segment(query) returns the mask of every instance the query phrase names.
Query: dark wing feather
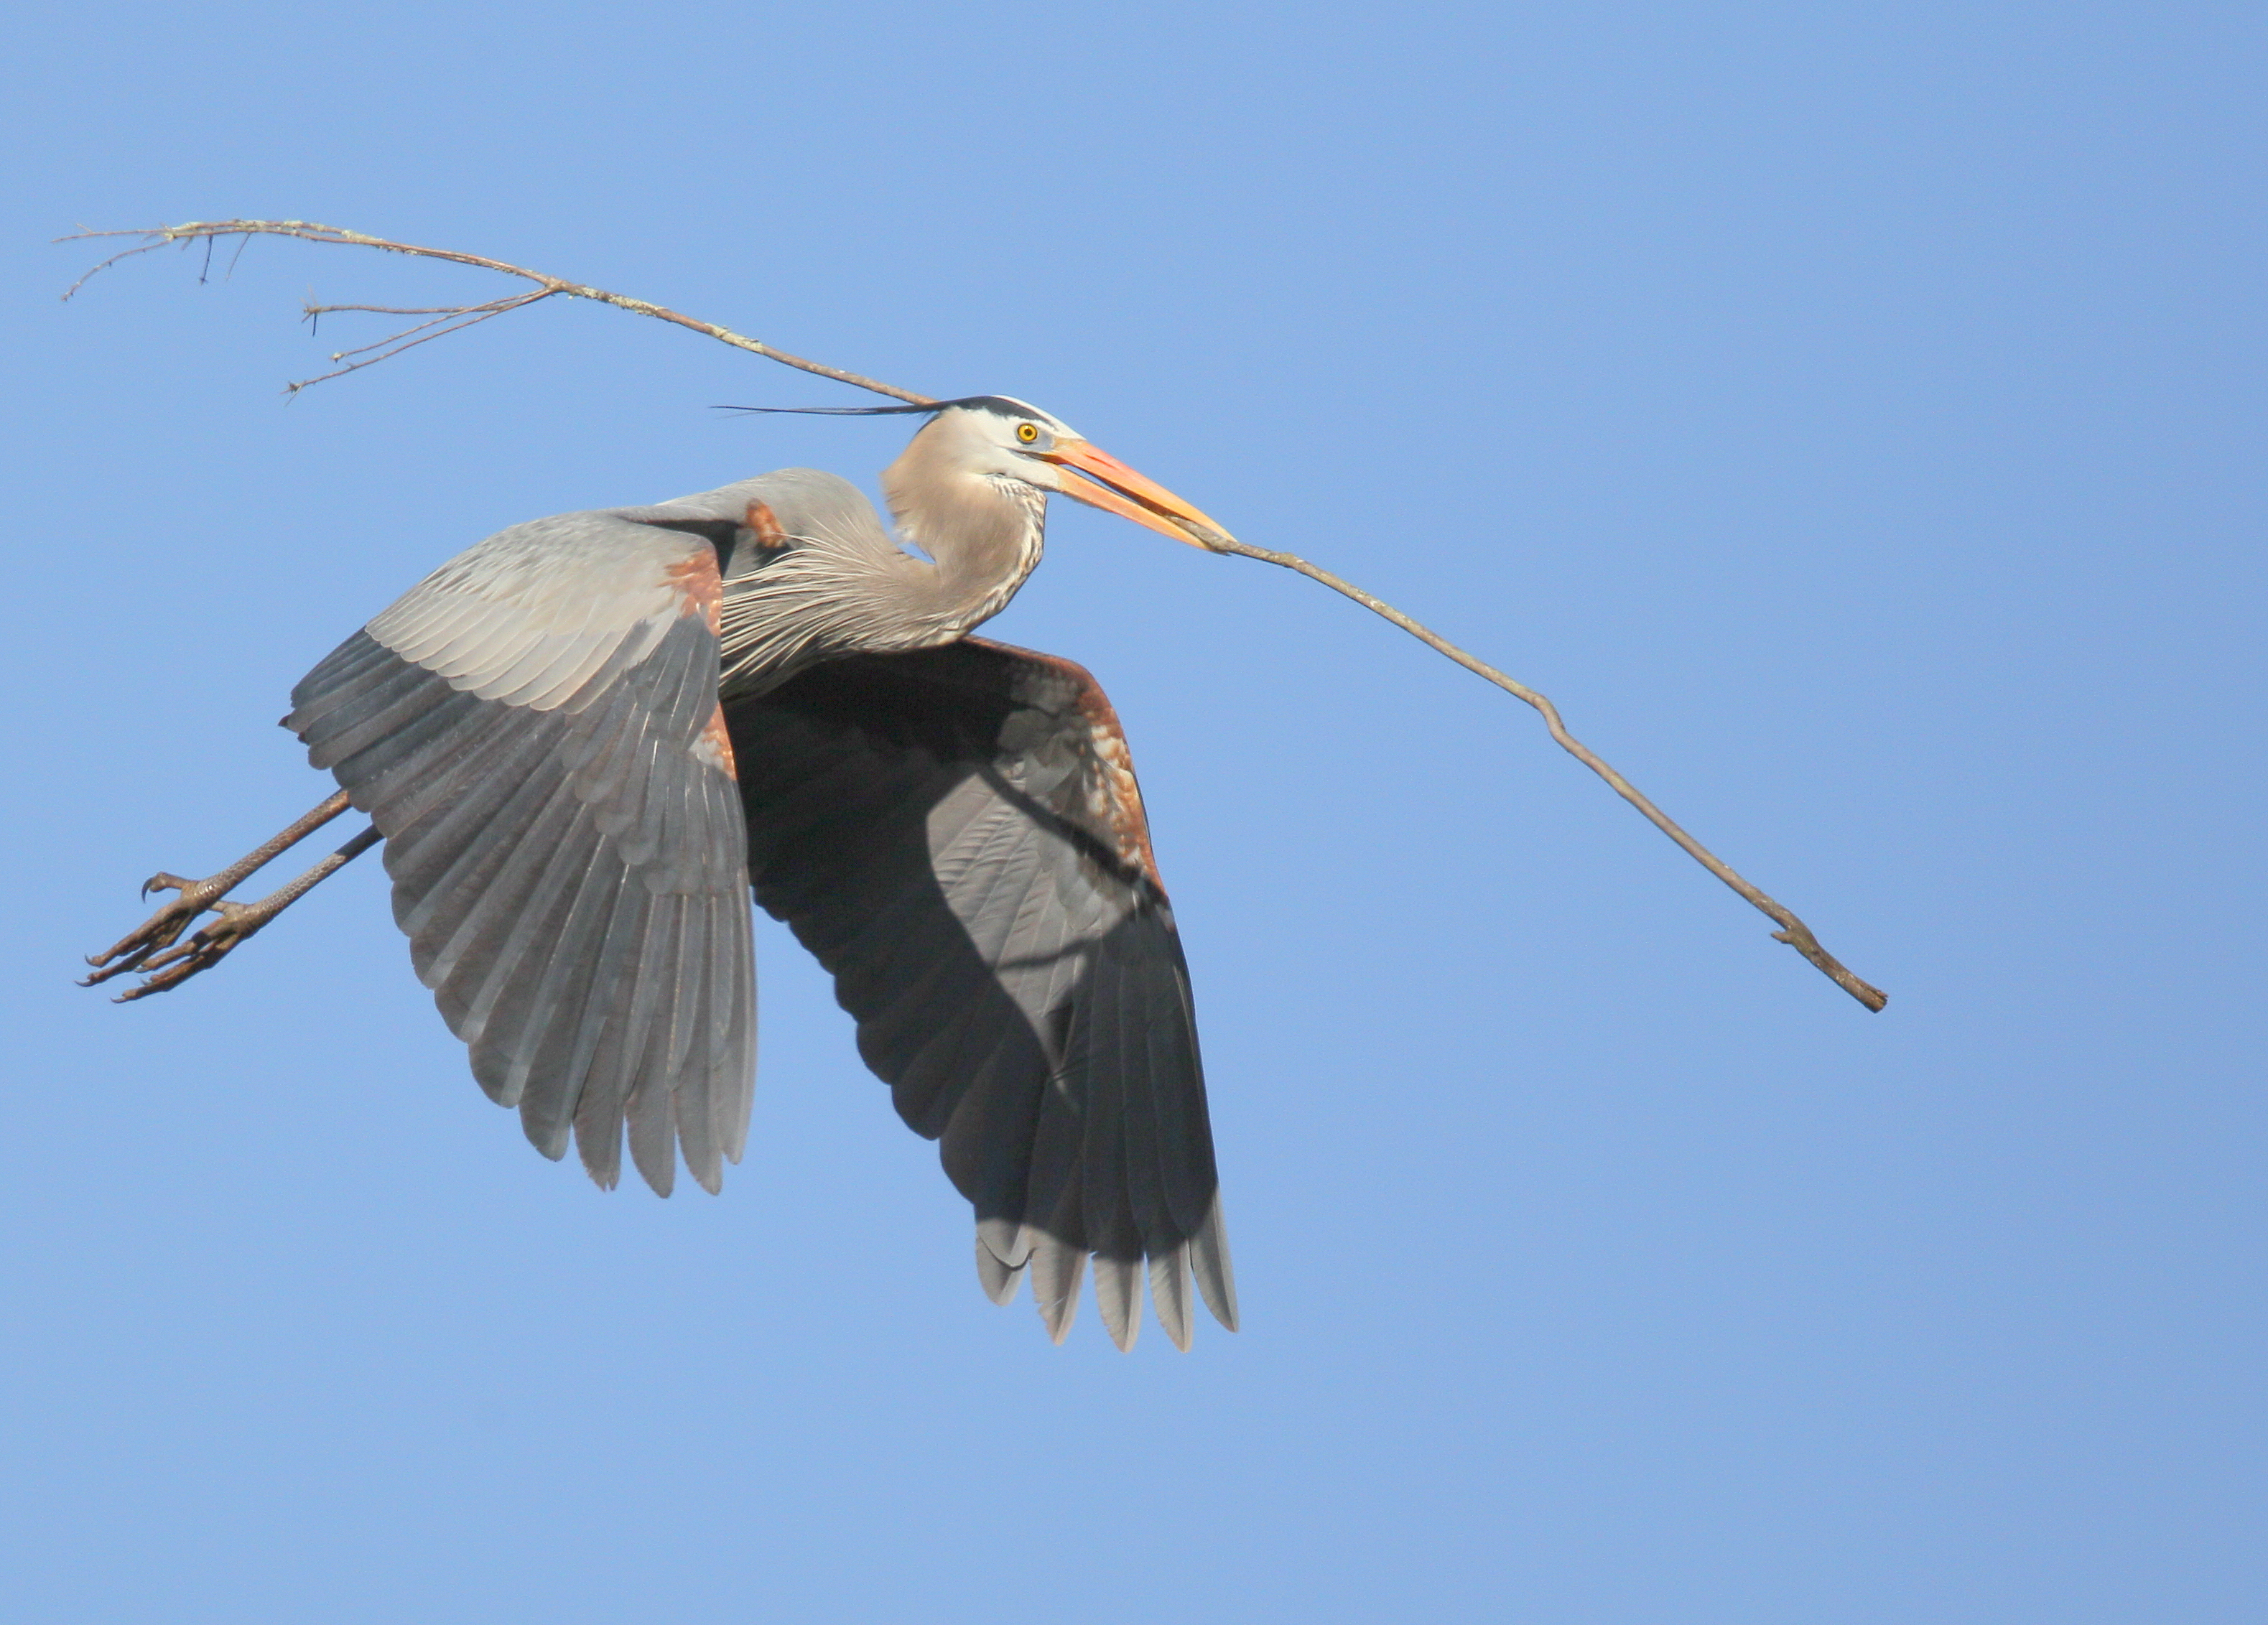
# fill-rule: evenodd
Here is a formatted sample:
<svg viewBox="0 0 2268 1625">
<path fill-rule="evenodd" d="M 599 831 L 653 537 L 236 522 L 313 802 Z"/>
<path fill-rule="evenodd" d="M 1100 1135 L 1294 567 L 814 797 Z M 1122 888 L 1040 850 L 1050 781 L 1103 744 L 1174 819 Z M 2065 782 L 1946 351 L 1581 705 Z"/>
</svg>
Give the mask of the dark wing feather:
<svg viewBox="0 0 2268 1625">
<path fill-rule="evenodd" d="M 1143 1260 L 1149 1260 L 1152 1308 L 1177 1345 L 1189 1343 L 1190 1273 L 1215 1315 L 1233 1329 L 1236 1316 L 1187 970 L 1169 903 L 1159 881 L 1123 732 L 1094 679 L 1071 662 L 974 639 L 932 650 L 843 658 L 806 671 L 774 690 L 726 702 L 748 827 L 749 871 L 760 904 L 787 923 L 835 976 L 838 1000 L 858 1019 L 859 1050 L 909 1127 L 940 1143 L 945 1169 L 976 1210 L 978 1276 L 989 1295 L 1004 1303 L 1028 1268 L 1042 1314 L 1058 1340 L 1068 1327 L 1088 1255 L 1105 1323 L 1123 1348 L 1138 1326 Z"/>
<path fill-rule="evenodd" d="M 549 1157 L 563 1156 L 571 1132 L 593 1179 L 616 1183 L 625 1123 L 636 1165 L 657 1192 L 670 1191 L 680 1148 L 694 1177 L 712 1191 L 745 1143 L 754 1070 L 754 970 L 742 823 L 718 698 L 719 575 L 714 548 L 701 537 L 606 514 L 581 514 L 513 527 L 452 562 L 335 651 L 295 688 L 289 725 L 383 832 L 396 919 L 411 941 L 413 962 L 492 1099 L 519 1109 L 526 1134 Z"/>
</svg>

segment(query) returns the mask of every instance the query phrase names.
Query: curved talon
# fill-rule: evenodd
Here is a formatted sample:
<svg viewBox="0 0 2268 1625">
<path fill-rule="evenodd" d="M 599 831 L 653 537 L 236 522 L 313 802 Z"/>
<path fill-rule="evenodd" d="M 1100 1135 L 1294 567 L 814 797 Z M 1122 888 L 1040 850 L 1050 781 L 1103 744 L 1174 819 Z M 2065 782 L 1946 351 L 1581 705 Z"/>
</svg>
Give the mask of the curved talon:
<svg viewBox="0 0 2268 1625">
<path fill-rule="evenodd" d="M 225 875 L 210 877 L 203 879 L 190 879 L 162 871 L 144 883 L 140 894 L 146 899 L 155 891 L 171 891 L 178 894 L 169 908 L 195 904 L 200 910 L 211 901 L 225 893 L 228 885 Z"/>
</svg>

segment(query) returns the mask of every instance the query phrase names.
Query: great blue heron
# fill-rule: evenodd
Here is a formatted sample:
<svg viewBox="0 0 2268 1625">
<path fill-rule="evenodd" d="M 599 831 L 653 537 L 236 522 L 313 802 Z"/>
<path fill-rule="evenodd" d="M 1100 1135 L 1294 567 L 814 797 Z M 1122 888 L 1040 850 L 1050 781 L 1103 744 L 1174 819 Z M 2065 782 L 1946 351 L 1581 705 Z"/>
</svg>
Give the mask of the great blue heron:
<svg viewBox="0 0 2268 1625">
<path fill-rule="evenodd" d="M 747 887 L 831 972 L 865 1061 L 975 1207 L 981 1283 L 1002 1304 L 1027 1273 L 1050 1335 L 1066 1334 L 1090 1254 L 1101 1315 L 1120 1348 L 1134 1342 L 1146 1259 L 1153 1311 L 1178 1347 L 1189 1346 L 1190 1278 L 1223 1325 L 1237 1323 L 1188 975 L 1122 730 L 1100 687 L 1072 662 L 966 636 L 1009 601 L 1041 557 L 1047 496 L 1069 496 L 1200 547 L 1227 538 L 1204 514 L 1023 401 L 987 395 L 917 408 L 930 416 L 881 480 L 906 548 L 849 482 L 792 468 L 653 506 L 572 513 L 509 527 L 445 564 L 335 650 L 296 687 L 286 723 L 342 790 L 231 869 L 196 883 L 162 874 L 151 884 L 179 895 L 99 960 L 93 981 L 138 969 L 149 978 L 128 996 L 162 990 L 214 964 L 314 883 L 383 836 L 396 920 L 480 1084 L 554 1159 L 573 1141 L 598 1184 L 616 1183 L 625 1127 L 638 1172 L 666 1195 L 678 1157 L 710 1191 L 745 1143 L 754 1077 L 755 989 Z M 226 891 L 350 803 L 373 825 L 271 898 L 241 905 Z M 182 930 L 208 910 L 221 917 L 176 946 Z"/>
</svg>

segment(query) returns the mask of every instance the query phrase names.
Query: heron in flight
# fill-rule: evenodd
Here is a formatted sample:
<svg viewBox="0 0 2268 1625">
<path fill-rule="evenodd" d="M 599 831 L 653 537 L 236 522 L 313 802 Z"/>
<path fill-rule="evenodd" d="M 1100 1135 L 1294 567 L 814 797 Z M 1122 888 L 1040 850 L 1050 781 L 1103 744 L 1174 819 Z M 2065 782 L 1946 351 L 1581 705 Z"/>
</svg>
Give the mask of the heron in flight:
<svg viewBox="0 0 2268 1625">
<path fill-rule="evenodd" d="M 572 1143 L 601 1188 L 618 1182 L 622 1143 L 650 1187 L 667 1195 L 679 1160 L 711 1193 L 746 1142 L 755 1068 L 753 895 L 830 971 L 864 1059 L 975 1209 L 979 1280 L 1004 1305 L 1027 1275 L 1049 1335 L 1066 1335 L 1090 1257 L 1100 1315 L 1122 1349 L 1135 1341 L 1145 1265 L 1153 1313 L 1177 1347 L 1189 1344 L 1191 1285 L 1229 1329 L 1237 1318 L 1188 974 L 1122 727 L 1094 679 L 1073 662 L 968 636 L 1007 604 L 1041 558 L 1048 496 L 1067 496 L 1198 547 L 1228 540 L 1207 516 L 1027 402 L 989 395 L 910 408 L 928 418 L 880 480 L 902 544 L 851 483 L 814 469 L 786 469 L 658 505 L 573 513 L 511 526 L 443 565 L 342 644 L 297 686 L 285 723 L 341 790 L 235 865 L 200 882 L 161 873 L 150 886 L 178 893 L 142 928 L 96 960 L 92 982 L 138 970 L 137 997 L 208 969 L 319 880 L 382 838 L 396 923 L 482 1089 L 555 1160 Z M 372 825 L 280 892 L 249 904 L 225 893 L 350 805 Z"/>
</svg>

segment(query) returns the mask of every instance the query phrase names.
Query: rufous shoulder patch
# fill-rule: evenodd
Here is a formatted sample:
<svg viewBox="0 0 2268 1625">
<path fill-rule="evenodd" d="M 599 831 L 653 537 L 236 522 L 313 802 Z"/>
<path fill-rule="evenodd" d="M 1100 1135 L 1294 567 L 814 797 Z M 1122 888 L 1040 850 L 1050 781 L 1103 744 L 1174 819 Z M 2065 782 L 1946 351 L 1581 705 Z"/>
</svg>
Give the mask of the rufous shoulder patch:
<svg viewBox="0 0 2268 1625">
<path fill-rule="evenodd" d="M 684 557 L 665 568 L 665 577 L 681 595 L 681 615 L 702 614 L 712 633 L 721 636 L 722 583 L 715 550 L 704 543 L 695 546 Z"/>
<path fill-rule="evenodd" d="M 1081 721 L 1086 724 L 1097 770 L 1088 785 L 1089 817 L 1109 832 L 1120 863 L 1144 874 L 1162 895 L 1164 891 L 1151 842 L 1145 812 L 1123 728 L 1113 707 L 1098 685 L 1089 678 L 1079 687 L 1074 702 Z"/>
<path fill-rule="evenodd" d="M 752 499 L 746 504 L 743 523 L 759 546 L 770 550 L 777 550 L 788 545 L 789 537 L 771 508 L 761 500 Z"/>
</svg>

